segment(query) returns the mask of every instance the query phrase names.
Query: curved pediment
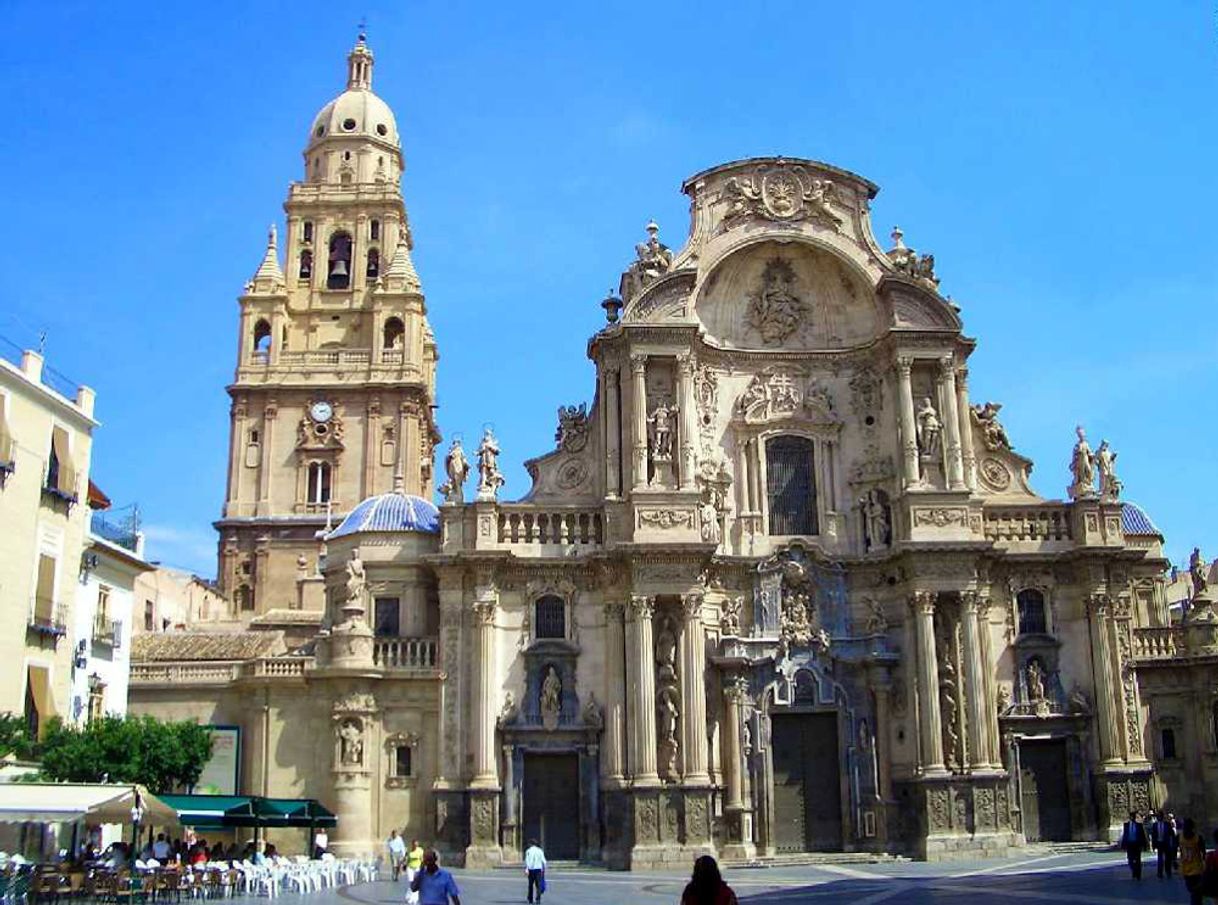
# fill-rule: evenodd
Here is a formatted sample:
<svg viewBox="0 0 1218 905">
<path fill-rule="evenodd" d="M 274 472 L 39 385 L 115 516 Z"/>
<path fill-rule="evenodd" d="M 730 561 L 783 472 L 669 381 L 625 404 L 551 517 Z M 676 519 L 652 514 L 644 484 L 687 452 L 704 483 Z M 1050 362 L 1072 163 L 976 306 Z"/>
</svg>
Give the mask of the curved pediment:
<svg viewBox="0 0 1218 905">
<path fill-rule="evenodd" d="M 661 323 L 688 322 L 693 314 L 690 299 L 695 283 L 696 275 L 692 269 L 668 274 L 649 284 L 628 305 L 623 316 L 623 323 Z"/>
<path fill-rule="evenodd" d="M 880 312 L 869 284 L 834 253 L 801 239 L 767 236 L 746 243 L 717 262 L 701 282 L 694 311 L 713 343 L 732 348 L 776 351 L 785 350 L 847 348 L 864 342 L 881 332 Z"/>
<path fill-rule="evenodd" d="M 894 330 L 926 330 L 959 332 L 962 328 L 962 322 L 953 308 L 936 294 L 927 290 L 921 280 L 900 276 L 888 276 L 881 280 L 876 292 L 886 311 L 888 323 Z"/>
</svg>

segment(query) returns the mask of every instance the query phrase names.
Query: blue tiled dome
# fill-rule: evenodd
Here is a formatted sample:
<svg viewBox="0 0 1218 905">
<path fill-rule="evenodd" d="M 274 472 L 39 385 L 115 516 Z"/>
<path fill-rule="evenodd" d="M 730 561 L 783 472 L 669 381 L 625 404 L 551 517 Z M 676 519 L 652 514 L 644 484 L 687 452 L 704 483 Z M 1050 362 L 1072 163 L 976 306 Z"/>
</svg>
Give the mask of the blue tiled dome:
<svg viewBox="0 0 1218 905">
<path fill-rule="evenodd" d="M 1122 502 L 1122 530 L 1127 535 L 1157 536 L 1163 537 L 1162 533 L 1156 526 L 1145 511 L 1135 503 L 1129 502 Z"/>
<path fill-rule="evenodd" d="M 439 510 L 434 504 L 420 497 L 398 492 L 391 492 L 368 498 L 359 503 L 327 537 L 332 539 L 360 532 L 408 532 L 439 533 Z"/>
</svg>

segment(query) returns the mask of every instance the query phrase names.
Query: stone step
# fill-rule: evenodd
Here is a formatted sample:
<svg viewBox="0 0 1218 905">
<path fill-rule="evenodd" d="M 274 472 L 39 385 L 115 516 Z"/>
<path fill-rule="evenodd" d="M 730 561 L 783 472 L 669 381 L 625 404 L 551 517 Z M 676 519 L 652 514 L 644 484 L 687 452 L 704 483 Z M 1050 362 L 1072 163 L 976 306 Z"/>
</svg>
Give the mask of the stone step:
<svg viewBox="0 0 1218 905">
<path fill-rule="evenodd" d="M 726 866 L 737 868 L 760 868 L 830 864 L 835 865 L 889 863 L 910 860 L 906 857 L 885 853 L 859 852 L 806 852 L 804 853 L 788 853 L 756 858 L 749 860 L 737 860 L 723 859 L 722 863 Z"/>
</svg>

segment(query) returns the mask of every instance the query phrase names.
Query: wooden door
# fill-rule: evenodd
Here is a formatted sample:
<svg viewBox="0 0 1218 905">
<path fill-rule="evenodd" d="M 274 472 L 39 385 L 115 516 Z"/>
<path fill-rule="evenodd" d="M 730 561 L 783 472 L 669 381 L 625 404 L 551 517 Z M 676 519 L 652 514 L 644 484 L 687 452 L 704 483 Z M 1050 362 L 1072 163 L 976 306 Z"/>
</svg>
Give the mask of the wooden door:
<svg viewBox="0 0 1218 905">
<path fill-rule="evenodd" d="M 549 860 L 578 860 L 580 856 L 580 839 L 579 762 L 577 754 L 525 754 L 522 796 L 523 824 L 522 846 L 526 847 L 532 838 L 539 841 Z"/>
<path fill-rule="evenodd" d="M 774 837 L 776 849 L 781 852 L 819 851 L 839 851 L 842 847 L 840 768 L 836 713 L 817 714 L 777 714 L 771 717 L 771 740 L 773 767 Z"/>
</svg>

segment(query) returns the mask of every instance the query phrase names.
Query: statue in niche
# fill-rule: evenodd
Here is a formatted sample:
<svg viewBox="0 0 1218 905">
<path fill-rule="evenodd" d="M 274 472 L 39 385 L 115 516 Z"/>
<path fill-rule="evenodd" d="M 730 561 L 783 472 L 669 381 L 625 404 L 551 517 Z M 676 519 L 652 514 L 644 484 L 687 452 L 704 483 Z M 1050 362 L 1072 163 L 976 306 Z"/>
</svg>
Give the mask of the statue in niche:
<svg viewBox="0 0 1218 905">
<path fill-rule="evenodd" d="M 877 635 L 885 633 L 888 628 L 888 622 L 881 604 L 873 598 L 866 598 L 867 612 L 864 626 L 864 630 L 867 635 Z"/>
<path fill-rule="evenodd" d="M 1108 499 L 1117 499 L 1123 487 L 1122 483 L 1115 473 L 1115 462 L 1117 458 L 1117 454 L 1111 450 L 1107 440 L 1103 440 L 1094 455 L 1095 466 L 1099 476 L 1099 490 L 1101 497 Z"/>
<path fill-rule="evenodd" d="M 1045 700 L 1044 670 L 1037 659 L 1033 658 L 1028 661 L 1026 668 L 1026 677 L 1029 701 L 1036 703 Z"/>
<path fill-rule="evenodd" d="M 661 402 L 647 419 L 652 431 L 651 449 L 653 461 L 670 461 L 672 457 L 673 427 L 673 421 L 678 411 L 677 407 L 668 405 Z"/>
<path fill-rule="evenodd" d="M 500 448 L 491 428 L 487 427 L 484 432 L 478 451 L 479 475 L 478 498 L 482 500 L 495 500 L 499 489 L 506 481 L 498 467 L 497 460 L 500 453 Z"/>
<path fill-rule="evenodd" d="M 1094 485 L 1095 471 L 1095 457 L 1086 439 L 1084 430 L 1081 425 L 1076 427 L 1077 442 L 1074 447 L 1070 467 L 1073 481 L 1068 490 L 1068 494 L 1071 499 L 1089 498 L 1095 495 Z"/>
<path fill-rule="evenodd" d="M 660 741 L 675 745 L 678 721 L 680 715 L 679 696 L 675 683 L 670 683 L 661 684 L 657 696 L 657 725 Z"/>
<path fill-rule="evenodd" d="M 464 452 L 461 439 L 457 436 L 451 443 L 445 459 L 445 470 L 449 480 L 439 488 L 444 497 L 446 503 L 460 504 L 464 501 L 463 485 L 467 479 L 470 469 L 469 463 Z"/>
<path fill-rule="evenodd" d="M 1012 446 L 1004 427 L 997 419 L 998 412 L 1002 409 L 1002 404 L 988 401 L 982 405 L 980 404 L 972 406 L 972 415 L 975 422 L 980 426 L 984 445 L 991 451 L 1010 450 Z"/>
<path fill-rule="evenodd" d="M 555 668 L 552 664 L 548 669 L 542 684 L 540 695 L 540 709 L 544 728 L 553 730 L 557 725 L 561 709 L 561 700 L 562 682 Z"/>
<path fill-rule="evenodd" d="M 496 721 L 496 725 L 501 729 L 514 723 L 519 713 L 519 709 L 513 694 L 510 690 L 506 692 L 502 707 Z"/>
<path fill-rule="evenodd" d="M 346 766 L 360 766 L 363 762 L 363 751 L 362 730 L 358 721 L 353 719 L 349 719 L 343 722 L 339 731 L 340 741 L 340 756 L 342 764 Z"/>
<path fill-rule="evenodd" d="M 939 453 L 942 425 L 937 413 L 929 397 L 924 397 L 922 402 L 916 414 L 916 437 L 919 453 L 924 457 L 934 457 Z"/>
<path fill-rule="evenodd" d="M 666 621 L 656 637 L 656 662 L 661 679 L 670 679 L 676 676 L 675 662 L 677 647 L 677 638 Z"/>
<path fill-rule="evenodd" d="M 808 311 L 808 305 L 796 295 L 795 290 L 798 279 L 790 261 L 776 257 L 767 262 L 762 274 L 760 287 L 750 296 L 746 316 L 747 323 L 760 334 L 762 341 L 765 345 L 780 345 L 804 326 Z"/>
<path fill-rule="evenodd" d="M 865 547 L 868 552 L 885 549 L 891 544 L 891 518 L 886 496 L 882 490 L 872 489 L 866 492 L 859 502 L 864 524 L 864 533 Z"/>
<path fill-rule="evenodd" d="M 744 600 L 741 596 L 724 599 L 721 605 L 720 631 L 723 636 L 739 636 L 741 630 L 740 621 L 740 616 Z"/>
<path fill-rule="evenodd" d="M 719 512 L 711 500 L 705 499 L 699 506 L 699 517 L 702 542 L 711 543 L 717 545 L 721 542 L 721 529 Z"/>
<path fill-rule="evenodd" d="M 1208 564 L 1200 552 L 1199 547 L 1194 547 L 1189 560 L 1189 572 L 1193 590 L 1192 599 L 1201 598 L 1208 591 Z"/>
<path fill-rule="evenodd" d="M 352 610 L 362 614 L 364 607 L 364 598 L 367 584 L 365 568 L 357 550 L 352 550 L 350 557 L 345 567 L 346 573 L 345 585 L 346 593 L 346 605 L 343 610 Z"/>
<path fill-rule="evenodd" d="M 997 703 L 998 714 L 1003 715 L 1008 711 L 1011 701 L 1011 692 L 1008 686 L 1004 684 L 999 684 L 996 693 Z"/>
</svg>

